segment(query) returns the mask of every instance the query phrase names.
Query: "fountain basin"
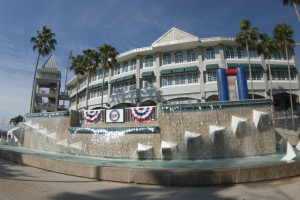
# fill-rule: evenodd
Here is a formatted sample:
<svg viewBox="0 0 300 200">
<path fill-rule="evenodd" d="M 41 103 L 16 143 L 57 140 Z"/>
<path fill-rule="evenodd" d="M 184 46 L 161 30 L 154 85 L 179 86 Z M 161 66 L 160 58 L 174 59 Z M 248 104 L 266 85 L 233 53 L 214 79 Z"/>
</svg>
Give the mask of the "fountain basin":
<svg viewBox="0 0 300 200">
<path fill-rule="evenodd" d="M 119 165 L 111 166 L 107 166 L 103 164 L 91 164 L 75 162 L 70 158 L 74 156 L 66 154 L 61 154 L 61 157 L 70 157 L 69 161 L 53 158 L 54 154 L 49 152 L 47 157 L 43 151 L 41 155 L 31 155 L 28 153 L 22 153 L 17 151 L 19 148 L 0 146 L 0 157 L 17 163 L 26 165 L 50 171 L 71 175 L 101 180 L 122 182 L 127 183 L 146 184 L 150 184 L 170 186 L 197 186 L 204 185 L 227 184 L 231 184 L 262 181 L 265 181 L 296 176 L 300 175 L 300 157 L 299 152 L 296 160 L 291 162 L 273 162 L 266 164 L 247 166 L 226 167 L 200 168 L 172 168 L 147 168 L 139 166 L 131 167 L 124 167 L 126 162 L 123 160 L 112 160 L 112 162 Z M 171 162 L 169 166 L 175 166 L 171 163 L 175 161 L 163 161 L 166 163 Z M 227 160 L 230 164 L 233 160 Z M 205 160 L 201 162 L 211 162 Z M 139 161 L 142 163 L 145 161 Z M 148 162 L 153 163 L 153 161 Z"/>
</svg>

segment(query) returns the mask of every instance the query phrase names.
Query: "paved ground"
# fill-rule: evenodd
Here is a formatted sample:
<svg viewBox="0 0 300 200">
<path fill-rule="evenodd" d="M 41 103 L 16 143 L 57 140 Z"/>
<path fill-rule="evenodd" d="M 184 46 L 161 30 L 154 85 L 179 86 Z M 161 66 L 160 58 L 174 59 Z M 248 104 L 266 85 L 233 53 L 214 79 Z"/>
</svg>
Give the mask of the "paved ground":
<svg viewBox="0 0 300 200">
<path fill-rule="evenodd" d="M 1 159 L 0 160 L 0 200 L 8 200 L 12 199 L 17 200 L 32 199 L 30 200 L 43 199 L 51 199 L 55 200 L 62 199 L 70 199 L 75 200 L 80 199 L 84 200 L 95 199 L 115 199 L 146 200 L 151 199 L 156 200 L 160 199 L 167 200 L 186 200 L 203 199 L 232 200 L 236 199 L 243 200 L 271 200 L 300 199 L 300 177 L 295 177 L 278 181 L 255 183 L 222 186 L 200 187 L 169 187 L 140 185 L 136 185 L 119 183 L 100 181 L 84 178 L 69 176 L 55 173 L 17 164 Z"/>
</svg>

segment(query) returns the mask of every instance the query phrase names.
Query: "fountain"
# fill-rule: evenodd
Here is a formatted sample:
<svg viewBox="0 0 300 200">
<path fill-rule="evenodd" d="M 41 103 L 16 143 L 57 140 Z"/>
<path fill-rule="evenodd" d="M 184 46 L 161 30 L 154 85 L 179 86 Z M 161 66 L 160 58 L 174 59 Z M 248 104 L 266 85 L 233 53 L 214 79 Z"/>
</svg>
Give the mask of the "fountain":
<svg viewBox="0 0 300 200">
<path fill-rule="evenodd" d="M 287 140 L 282 141 L 275 137 L 272 100 L 267 99 L 228 101 L 229 95 L 221 91 L 223 100 L 218 102 L 211 102 L 187 104 L 172 104 L 168 105 L 160 104 L 155 108 L 151 107 L 138 108 L 136 115 L 125 117 L 133 120 L 129 122 L 114 123 L 110 121 L 105 123 L 100 120 L 84 123 L 78 111 L 33 114 L 27 116 L 23 127 L 13 132 L 8 143 L 15 147 L 0 145 L 0 156 L 16 162 L 56 172 L 98 179 L 133 183 L 169 185 L 186 185 L 229 184 L 269 180 L 300 175 L 300 143 L 296 147 L 296 153 Z M 149 121 L 145 120 L 155 111 L 155 118 Z M 113 109 L 114 117 L 118 115 L 119 110 Z M 276 149 L 282 150 L 276 153 Z"/>
</svg>

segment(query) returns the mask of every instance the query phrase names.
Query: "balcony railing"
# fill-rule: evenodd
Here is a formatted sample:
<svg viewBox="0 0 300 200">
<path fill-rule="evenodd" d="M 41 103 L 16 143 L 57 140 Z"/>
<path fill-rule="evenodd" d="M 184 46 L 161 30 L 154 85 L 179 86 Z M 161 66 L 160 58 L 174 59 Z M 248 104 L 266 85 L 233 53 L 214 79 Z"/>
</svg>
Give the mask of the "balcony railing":
<svg viewBox="0 0 300 200">
<path fill-rule="evenodd" d="M 44 108 L 49 107 L 54 108 L 55 106 L 55 104 L 47 103 L 37 103 L 37 106 L 40 107 L 46 107 Z"/>
</svg>

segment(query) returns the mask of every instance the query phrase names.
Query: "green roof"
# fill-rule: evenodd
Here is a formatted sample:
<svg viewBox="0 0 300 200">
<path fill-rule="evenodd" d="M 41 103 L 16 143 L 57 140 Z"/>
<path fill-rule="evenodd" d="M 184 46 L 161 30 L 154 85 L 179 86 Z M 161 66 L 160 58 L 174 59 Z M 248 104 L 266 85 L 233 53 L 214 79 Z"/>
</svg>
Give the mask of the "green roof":
<svg viewBox="0 0 300 200">
<path fill-rule="evenodd" d="M 117 79 L 116 82 L 119 82 L 124 81 L 125 77 L 121 77 Z"/>
<path fill-rule="evenodd" d="M 211 70 L 220 68 L 219 67 L 219 65 L 217 64 L 208 64 L 210 65 L 206 65 L 206 70 Z"/>
<path fill-rule="evenodd" d="M 185 70 L 187 72 L 191 72 L 198 71 L 198 66 L 192 66 L 190 67 L 186 67 Z"/>
<path fill-rule="evenodd" d="M 112 84 L 116 83 L 117 79 L 114 79 L 109 82 L 111 84 Z"/>
<path fill-rule="evenodd" d="M 249 65 L 248 63 L 228 63 L 228 69 L 232 69 L 237 67 L 240 66 L 246 68 L 244 69 L 248 69 Z M 251 69 L 263 69 L 263 66 L 260 64 L 251 64 Z"/>
<path fill-rule="evenodd" d="M 71 96 L 70 95 L 69 100 L 70 100 L 76 97 L 76 94 L 75 94 Z"/>
<path fill-rule="evenodd" d="M 91 86 L 89 86 L 89 90 L 92 89 L 100 87 L 102 87 L 102 82 Z M 104 83 L 104 85 L 105 87 L 108 83 L 106 80 Z"/>
<path fill-rule="evenodd" d="M 165 70 L 161 70 L 160 73 L 162 75 L 171 74 L 172 73 L 172 69 L 163 69 Z"/>
<path fill-rule="evenodd" d="M 174 68 L 176 69 L 172 69 L 172 74 L 178 73 L 182 73 L 185 72 L 185 68 Z"/>
<path fill-rule="evenodd" d="M 130 80 L 135 78 L 135 74 L 130 74 L 132 75 L 125 76 L 124 80 Z"/>
<path fill-rule="evenodd" d="M 288 69 L 288 65 L 279 65 L 271 64 L 271 69 L 278 69 L 287 70 Z M 294 65 L 290 65 L 290 69 L 292 70 L 296 70 L 296 67 Z M 267 65 L 267 68 L 269 68 L 267 63 L 266 67 Z"/>
<path fill-rule="evenodd" d="M 154 72 L 152 71 L 146 71 L 148 72 L 143 72 L 141 76 L 143 77 L 147 77 L 154 76 Z"/>
<path fill-rule="evenodd" d="M 85 92 L 86 90 L 86 88 L 84 88 L 84 89 L 78 92 L 78 96 L 79 95 Z"/>
</svg>

